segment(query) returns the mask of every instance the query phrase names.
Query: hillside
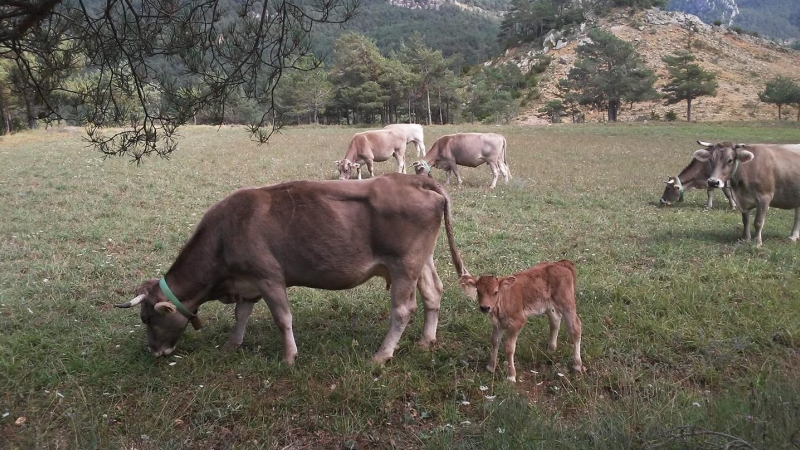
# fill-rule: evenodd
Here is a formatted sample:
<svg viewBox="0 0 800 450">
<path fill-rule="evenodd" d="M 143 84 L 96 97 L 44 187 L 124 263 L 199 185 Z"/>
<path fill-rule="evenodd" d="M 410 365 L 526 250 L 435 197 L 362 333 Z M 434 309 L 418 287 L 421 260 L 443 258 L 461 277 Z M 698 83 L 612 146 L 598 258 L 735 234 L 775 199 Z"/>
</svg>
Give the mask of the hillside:
<svg viewBox="0 0 800 450">
<path fill-rule="evenodd" d="M 688 26 L 693 25 L 697 32 L 691 34 L 692 50 L 703 68 L 716 73 L 719 86 L 717 97 L 703 97 L 693 101 L 692 120 L 703 121 L 742 120 L 769 120 L 778 118 L 776 107 L 758 102 L 757 92 L 763 90 L 765 82 L 778 74 L 797 79 L 797 69 L 800 65 L 800 51 L 795 51 L 763 39 L 737 33 L 725 27 L 704 24 L 696 16 L 676 12 L 649 10 L 635 13 L 619 12 L 608 17 L 597 19 L 596 25 L 613 32 L 617 37 L 635 44 L 649 67 L 654 69 L 659 77 L 656 88 L 666 83 L 667 72 L 662 57 L 687 48 L 687 42 L 690 37 Z M 542 96 L 527 105 L 516 119 L 517 123 L 546 123 L 537 111 L 544 103 L 557 97 L 557 81 L 565 77 L 576 58 L 575 54 L 578 41 L 586 35 L 579 33 L 567 39 L 563 48 L 545 52 L 553 60 L 541 77 L 538 88 Z M 685 120 L 685 104 L 666 106 L 657 102 L 647 102 L 625 107 L 619 114 L 619 121 L 648 120 L 652 111 L 662 117 L 670 110 L 677 112 L 679 120 Z M 495 62 L 513 62 L 525 70 L 536 56 L 542 53 L 541 46 L 511 49 Z M 603 111 L 591 111 L 585 117 L 592 121 L 603 120 Z M 790 107 L 783 109 L 793 120 L 797 109 Z"/>
<path fill-rule="evenodd" d="M 671 0 L 668 9 L 697 15 L 700 19 L 707 23 L 718 21 L 726 25 L 739 27 L 775 39 L 800 39 L 800 3 L 796 0 Z"/>
</svg>

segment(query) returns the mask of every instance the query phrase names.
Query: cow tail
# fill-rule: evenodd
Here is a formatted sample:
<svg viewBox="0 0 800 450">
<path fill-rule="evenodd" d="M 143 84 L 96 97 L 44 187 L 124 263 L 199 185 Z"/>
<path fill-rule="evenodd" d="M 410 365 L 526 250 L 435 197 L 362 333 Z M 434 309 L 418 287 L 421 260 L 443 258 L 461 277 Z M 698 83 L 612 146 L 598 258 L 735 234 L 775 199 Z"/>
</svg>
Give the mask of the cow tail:
<svg viewBox="0 0 800 450">
<path fill-rule="evenodd" d="M 509 178 L 511 178 L 511 174 L 510 169 L 507 163 L 506 156 L 506 152 L 507 142 L 505 137 L 503 137 L 503 164 L 505 165 L 506 173 L 508 174 Z"/>
<path fill-rule="evenodd" d="M 455 244 L 454 234 L 452 225 L 451 202 L 447 193 L 437 184 L 434 190 L 445 198 L 444 215 L 445 229 L 451 256 L 453 263 L 459 276 L 470 275 L 465 266 L 459 251 Z"/>
</svg>

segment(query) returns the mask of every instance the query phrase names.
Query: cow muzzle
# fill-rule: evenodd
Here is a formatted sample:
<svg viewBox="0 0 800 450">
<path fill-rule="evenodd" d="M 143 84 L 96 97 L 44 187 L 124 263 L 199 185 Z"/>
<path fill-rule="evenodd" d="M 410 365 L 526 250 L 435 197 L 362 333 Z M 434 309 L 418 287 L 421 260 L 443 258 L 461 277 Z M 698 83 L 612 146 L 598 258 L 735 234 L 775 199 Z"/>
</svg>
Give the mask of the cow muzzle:
<svg viewBox="0 0 800 450">
<path fill-rule="evenodd" d="M 660 198 L 660 206 L 670 206 L 671 204 L 672 203 L 668 201 L 663 198 Z"/>
<path fill-rule="evenodd" d="M 708 181 L 708 186 L 714 188 L 723 188 L 724 184 L 721 180 L 713 178 L 709 178 Z"/>
<path fill-rule="evenodd" d="M 159 349 L 157 350 L 151 346 L 148 346 L 148 349 L 153 357 L 156 358 L 163 356 L 168 356 L 172 354 L 174 350 L 174 347 L 172 347 L 164 349 Z"/>
<path fill-rule="evenodd" d="M 485 313 L 489 313 L 491 308 L 489 306 L 485 306 L 481 305 L 479 308 L 481 312 Z"/>
</svg>

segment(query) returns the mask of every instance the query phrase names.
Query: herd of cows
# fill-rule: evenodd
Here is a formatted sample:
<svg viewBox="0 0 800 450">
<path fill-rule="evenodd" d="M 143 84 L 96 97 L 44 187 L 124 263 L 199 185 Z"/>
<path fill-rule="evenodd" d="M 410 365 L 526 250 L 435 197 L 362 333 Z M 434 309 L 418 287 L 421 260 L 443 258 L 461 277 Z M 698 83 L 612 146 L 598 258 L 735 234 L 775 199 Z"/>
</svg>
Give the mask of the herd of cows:
<svg viewBox="0 0 800 450">
<path fill-rule="evenodd" d="M 455 243 L 449 196 L 431 176 L 431 166 L 453 173 L 461 183 L 457 166 L 489 165 L 493 173 L 492 188 L 501 173 L 507 182 L 511 175 L 506 162 L 506 140 L 498 134 L 467 133 L 443 136 L 426 153 L 421 125 L 405 124 L 355 134 L 343 159 L 336 162 L 341 179 L 357 178 L 362 181 L 292 181 L 259 188 L 240 189 L 210 207 L 164 277 L 143 282 L 134 299 L 115 306 L 127 309 L 140 304 L 140 318 L 146 326 L 148 349 L 155 357 L 171 354 L 187 325 L 203 326 L 197 312 L 203 303 L 212 300 L 235 304 L 235 326 L 224 348 L 233 350 L 242 344 L 246 324 L 255 304 L 263 297 L 283 338 L 284 362 L 293 364 L 297 354 L 286 287 L 299 286 L 331 290 L 351 289 L 376 276 L 384 278 L 391 297 L 390 327 L 372 361 L 382 364 L 391 358 L 417 304 L 417 291 L 423 303 L 424 321 L 420 346 L 427 348 L 435 343 L 443 285 L 435 267 L 433 253 L 443 218 L 451 258 L 464 293 L 478 301 L 479 309 L 490 316 L 493 324 L 491 357 L 486 369 L 495 371 L 499 343 L 504 333 L 509 381 L 515 381 L 514 354 L 516 339 L 527 317 L 546 314 L 550 322 L 549 349 L 555 350 L 561 319 L 565 320 L 573 345 L 573 370 L 585 370 L 580 356 L 581 322 L 576 310 L 576 269 L 572 261 L 546 262 L 511 276 L 474 278 L 466 268 Z M 800 145 L 701 143 L 703 148 L 695 152 L 692 161 L 678 176 L 669 179 L 660 203 L 666 205 L 682 200 L 684 191 L 705 186 L 709 191 L 708 207 L 712 188 L 722 188 L 731 203 L 742 211 L 745 240 L 750 240 L 749 211 L 756 207 L 755 232 L 758 246 L 768 206 L 796 211 L 790 240 L 796 241 L 800 235 Z M 373 174 L 373 163 L 396 157 L 399 173 L 405 170 L 404 153 L 408 142 L 414 143 L 421 160 L 412 164 L 417 175 L 394 173 L 361 180 L 361 163 Z"/>
</svg>

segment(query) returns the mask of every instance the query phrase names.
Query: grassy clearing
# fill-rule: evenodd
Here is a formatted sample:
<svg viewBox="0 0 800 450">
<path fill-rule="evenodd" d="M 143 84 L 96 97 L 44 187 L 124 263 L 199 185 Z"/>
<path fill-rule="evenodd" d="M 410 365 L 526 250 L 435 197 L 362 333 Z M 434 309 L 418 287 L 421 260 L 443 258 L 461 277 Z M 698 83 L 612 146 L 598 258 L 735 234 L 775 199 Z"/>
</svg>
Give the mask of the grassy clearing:
<svg viewBox="0 0 800 450">
<path fill-rule="evenodd" d="M 83 145 L 80 130 L 57 130 L 0 138 L 0 417 L 0 448 L 78 447 L 147 448 L 203 447 L 460 448 L 712 447 L 740 439 L 761 449 L 800 446 L 800 319 L 800 249 L 788 241 L 793 212 L 770 210 L 761 249 L 737 242 L 741 215 L 728 211 L 719 192 L 713 210 L 704 210 L 705 192 L 689 193 L 685 202 L 667 210 L 654 207 L 667 175 L 675 175 L 688 163 L 696 141 L 800 142 L 797 125 L 740 124 L 635 124 L 535 127 L 426 127 L 428 147 L 440 135 L 461 131 L 494 131 L 506 135 L 513 182 L 489 191 L 489 168 L 464 169 L 465 186 L 448 188 L 454 203 L 456 239 L 471 273 L 509 274 L 544 260 L 568 258 L 577 262 L 586 375 L 568 373 L 571 349 L 563 331 L 557 352 L 546 352 L 547 319 L 532 319 L 519 338 L 517 360 L 520 383 L 506 384 L 504 369 L 493 375 L 482 370 L 489 351 L 490 323 L 457 289 L 455 273 L 440 241 L 436 263 L 446 288 L 441 311 L 438 348 L 431 352 L 415 348 L 423 320 L 417 313 L 392 361 L 382 368 L 368 362 L 388 327 L 388 296 L 379 280 L 344 293 L 290 289 L 299 357 L 294 369 L 281 364 L 281 342 L 265 304 L 257 305 L 241 350 L 227 355 L 218 350 L 233 327 L 233 310 L 211 302 L 202 309 L 208 326 L 200 332 L 186 330 L 175 356 L 154 360 L 145 353 L 144 331 L 136 313 L 110 307 L 129 298 L 141 281 L 164 273 L 208 207 L 236 188 L 295 179 L 330 179 L 354 129 L 313 127 L 286 130 L 264 146 L 254 146 L 240 128 L 186 128 L 180 151 L 170 160 L 150 159 L 140 168 L 120 159 L 105 160 Z M 393 162 L 377 164 L 379 174 L 393 170 Z"/>
</svg>

